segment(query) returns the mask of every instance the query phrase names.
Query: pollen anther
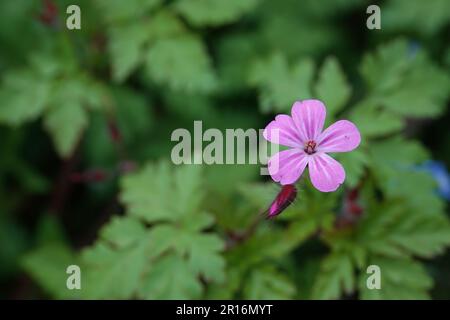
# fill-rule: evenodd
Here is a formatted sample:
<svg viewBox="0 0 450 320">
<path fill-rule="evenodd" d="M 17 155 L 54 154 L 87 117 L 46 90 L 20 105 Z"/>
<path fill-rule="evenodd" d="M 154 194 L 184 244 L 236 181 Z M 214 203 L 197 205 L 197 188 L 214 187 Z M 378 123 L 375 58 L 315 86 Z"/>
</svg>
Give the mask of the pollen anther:
<svg viewBox="0 0 450 320">
<path fill-rule="evenodd" d="M 317 145 L 315 141 L 311 140 L 305 144 L 305 146 L 304 151 L 308 154 L 310 155 L 315 153 L 316 151 L 316 145 Z"/>
</svg>

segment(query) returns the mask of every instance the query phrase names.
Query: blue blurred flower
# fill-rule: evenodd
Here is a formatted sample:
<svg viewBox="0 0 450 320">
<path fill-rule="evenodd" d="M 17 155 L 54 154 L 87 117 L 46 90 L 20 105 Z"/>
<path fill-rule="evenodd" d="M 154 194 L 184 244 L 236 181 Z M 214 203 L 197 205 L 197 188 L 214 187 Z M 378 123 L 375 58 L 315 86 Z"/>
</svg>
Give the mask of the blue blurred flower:
<svg viewBox="0 0 450 320">
<path fill-rule="evenodd" d="M 415 58 L 417 54 L 421 48 L 421 46 L 419 42 L 415 40 L 410 40 L 408 44 L 408 57 L 411 59 Z"/>
<path fill-rule="evenodd" d="M 448 201 L 450 201 L 450 176 L 448 171 L 446 167 L 442 162 L 429 160 L 422 164 L 419 168 L 431 174 L 433 178 L 434 178 L 438 185 L 438 190 L 439 195 L 446 199 Z"/>
</svg>

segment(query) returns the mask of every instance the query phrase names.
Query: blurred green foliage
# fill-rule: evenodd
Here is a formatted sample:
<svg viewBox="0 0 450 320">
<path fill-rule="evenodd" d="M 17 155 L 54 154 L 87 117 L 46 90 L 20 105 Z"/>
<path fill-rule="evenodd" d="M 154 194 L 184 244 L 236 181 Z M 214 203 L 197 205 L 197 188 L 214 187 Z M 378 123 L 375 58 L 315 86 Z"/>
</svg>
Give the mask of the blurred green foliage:
<svg viewBox="0 0 450 320">
<path fill-rule="evenodd" d="M 10 298 L 167 299 L 223 298 L 266 299 L 427 299 L 435 286 L 435 297 L 450 297 L 448 254 L 435 263 L 430 259 L 445 252 L 450 242 L 450 225 L 445 201 L 435 192 L 436 184 L 430 175 L 414 168 L 435 155 L 450 164 L 448 125 L 450 53 L 449 39 L 450 3 L 444 0 L 422 1 L 393 0 L 381 2 L 382 30 L 368 30 L 365 25 L 367 1 L 263 0 L 143 0 L 39 1 L 19 0 L 0 3 L 0 271 L 1 295 Z M 328 107 L 328 123 L 343 118 L 354 121 L 362 133 L 362 144 L 356 151 L 338 156 L 348 175 L 345 183 L 336 193 L 324 194 L 312 188 L 307 178 L 299 182 L 298 200 L 275 220 L 262 222 L 260 214 L 276 196 L 278 186 L 258 176 L 258 165 L 173 166 L 168 159 L 173 145 L 169 136 L 176 127 L 192 128 L 192 120 L 203 120 L 205 127 L 228 128 L 263 128 L 276 113 L 288 113 L 294 100 L 319 97 Z M 77 2 L 82 11 L 82 30 L 65 29 L 66 6 Z M 82 269 L 82 291 L 66 289 L 66 266 L 77 263 Z M 372 263 L 381 266 L 382 290 L 368 290 L 366 267 Z"/>
</svg>

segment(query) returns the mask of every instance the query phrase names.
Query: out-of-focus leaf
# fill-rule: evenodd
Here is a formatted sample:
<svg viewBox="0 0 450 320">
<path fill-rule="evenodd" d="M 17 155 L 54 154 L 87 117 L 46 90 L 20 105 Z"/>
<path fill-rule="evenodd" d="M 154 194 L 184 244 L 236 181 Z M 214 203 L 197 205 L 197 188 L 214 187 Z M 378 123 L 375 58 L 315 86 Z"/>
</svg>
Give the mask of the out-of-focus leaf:
<svg viewBox="0 0 450 320">
<path fill-rule="evenodd" d="M 25 70 L 8 73 L 3 79 L 3 84 L 0 90 L 0 99 L 2 102 L 0 106 L 0 122 L 6 123 L 12 125 L 19 125 L 24 122 L 34 120 L 42 114 L 48 102 L 51 86 L 45 79 L 40 79 L 39 75 L 29 71 Z"/>
<path fill-rule="evenodd" d="M 75 101 L 68 100 L 65 104 L 60 105 L 49 110 L 45 117 L 45 126 L 53 139 L 58 152 L 64 157 L 70 156 L 88 122 L 88 119 L 85 111 L 82 106 Z"/>
<path fill-rule="evenodd" d="M 409 30 L 413 30 L 424 35 L 431 35 L 437 32 L 441 28 L 447 24 L 450 19 L 450 6 L 448 1 L 444 0 L 436 0 L 428 3 L 418 0 L 400 0 L 387 3 L 382 10 L 382 29 L 388 31 Z M 427 17 L 427 19 L 423 19 L 419 24 L 418 21 L 421 17 Z"/>
<path fill-rule="evenodd" d="M 271 299 L 290 299 L 295 293 L 295 287 L 286 276 L 270 267 L 262 268 L 251 273 L 245 284 L 243 294 L 244 299 L 260 300 Z"/>
<path fill-rule="evenodd" d="M 137 289 L 140 283 L 141 275 L 146 266 L 147 257 L 146 252 L 147 246 L 146 242 L 141 242 L 136 246 L 122 250 L 115 250 L 101 242 L 85 250 L 81 257 L 84 264 L 84 287 L 82 293 L 84 298 L 93 299 L 99 299 L 108 297 L 112 299 L 119 299 L 130 298 Z"/>
<path fill-rule="evenodd" d="M 131 217 L 119 217 L 115 216 L 101 231 L 101 238 L 115 245 L 120 248 L 124 248 L 129 246 L 144 237 L 146 233 L 146 229 L 139 220 Z"/>
<path fill-rule="evenodd" d="M 225 264 L 223 259 L 220 255 L 220 251 L 224 249 L 223 243 L 221 239 L 215 235 L 201 234 L 194 234 L 187 236 L 185 240 L 187 244 L 188 254 L 189 255 L 188 262 L 190 268 L 194 273 L 203 275 L 207 281 L 213 280 L 216 282 L 221 282 L 225 280 L 224 270 Z"/>
<path fill-rule="evenodd" d="M 308 99 L 312 97 L 310 88 L 314 70 L 314 64 L 312 60 L 306 59 L 297 62 L 290 67 L 285 57 L 281 54 L 275 54 L 267 59 L 255 62 L 250 71 L 249 78 L 249 82 L 259 88 L 259 94 L 260 108 L 262 112 L 288 112 L 294 101 Z"/>
<path fill-rule="evenodd" d="M 380 47 L 375 54 L 370 54 L 366 55 L 361 66 L 361 72 L 368 83 L 371 91 L 371 96 L 376 102 L 376 106 L 381 106 L 393 112 L 403 116 L 435 116 L 441 113 L 445 106 L 445 101 L 449 94 L 449 86 L 450 80 L 449 76 L 434 65 L 422 50 L 416 53 L 409 53 L 409 49 L 407 41 L 402 39 L 392 42 Z"/>
<path fill-rule="evenodd" d="M 401 39 L 380 46 L 375 53 L 366 54 L 363 59 L 360 69 L 371 90 L 378 92 L 383 92 L 401 83 L 404 73 L 413 63 L 414 59 L 408 57 L 408 49 L 407 40 Z"/>
<path fill-rule="evenodd" d="M 110 50 L 113 73 L 113 77 L 116 81 L 121 82 L 132 72 L 143 59 L 145 43 L 148 37 L 147 33 L 143 31 L 145 25 L 142 23 L 135 23 L 123 26 L 112 28 L 110 32 L 109 50 Z"/>
<path fill-rule="evenodd" d="M 112 23 L 118 23 L 131 18 L 136 19 L 136 18 L 144 15 L 161 4 L 162 0 L 129 0 L 125 2 L 120 0 L 95 0 L 99 10 L 102 14 L 107 22 Z"/>
<path fill-rule="evenodd" d="M 445 101 L 449 95 L 450 79 L 446 72 L 429 63 L 423 63 L 413 68 L 405 77 L 401 84 L 390 92 L 380 98 L 380 103 L 388 109 L 403 116 L 409 116 L 422 117 L 427 116 L 431 117 L 439 115 L 445 109 Z"/>
<path fill-rule="evenodd" d="M 315 85 L 315 91 L 319 98 L 324 102 L 327 107 L 327 113 L 331 116 L 335 114 L 341 110 L 349 100 L 351 93 L 351 88 L 346 79 L 345 75 L 340 66 L 336 58 L 330 57 L 326 59 L 319 72 L 319 78 Z"/>
<path fill-rule="evenodd" d="M 343 294 L 349 294 L 354 290 L 355 284 L 355 278 L 353 262 L 349 256 L 343 253 L 333 252 L 323 260 L 320 267 L 320 271 L 317 275 L 312 291 L 312 299 L 337 299 Z"/>
<path fill-rule="evenodd" d="M 363 138 L 370 138 L 387 135 L 399 131 L 404 127 L 404 123 L 400 116 L 394 113 L 390 113 L 385 110 L 379 108 L 375 108 L 370 102 L 364 102 L 357 105 L 350 115 L 350 120 L 356 124 Z"/>
<path fill-rule="evenodd" d="M 409 259 L 392 259 L 380 257 L 374 257 L 370 262 L 371 265 L 376 265 L 380 267 L 381 279 L 381 289 L 368 289 L 367 284 L 367 278 L 372 274 L 367 274 L 365 270 L 361 273 L 358 281 L 359 283 L 360 298 L 367 300 L 381 299 L 386 300 L 396 300 L 429 299 L 429 295 L 427 291 L 432 285 L 432 280 L 425 270 L 423 266 L 419 263 Z"/>
<path fill-rule="evenodd" d="M 355 187 L 363 176 L 365 169 L 369 162 L 369 159 L 365 151 L 360 148 L 349 153 L 340 155 L 338 159 L 344 167 L 346 173 L 346 177 L 345 184 L 351 187 Z"/>
<path fill-rule="evenodd" d="M 374 253 L 394 257 L 407 257 L 413 255 L 427 258 L 443 252 L 445 248 L 450 242 L 450 225 L 443 215 L 435 212 L 431 212 L 424 214 L 413 207 L 409 208 L 401 202 L 387 202 L 385 205 L 372 208 L 362 223 L 358 230 L 358 243 Z"/>
<path fill-rule="evenodd" d="M 172 89 L 189 92 L 210 92 L 216 85 L 217 79 L 204 45 L 201 40 L 194 36 L 186 35 L 182 37 L 167 38 L 156 41 L 147 52 L 146 61 L 147 72 L 152 79 L 158 83 L 170 86 Z M 195 61 L 195 63 L 187 63 L 187 61 Z"/>
<path fill-rule="evenodd" d="M 177 255 L 167 255 L 151 266 L 150 270 L 145 276 L 141 283 L 139 291 L 139 296 L 146 299 L 192 299 L 199 298 L 202 290 L 201 284 L 197 281 L 195 273 L 192 272 L 187 264 L 187 262 Z"/>
<path fill-rule="evenodd" d="M 57 298 L 63 299 L 74 298 L 80 298 L 80 290 L 68 290 L 66 284 L 67 279 L 69 275 L 66 272 L 67 267 L 71 265 L 79 265 L 79 260 L 67 246 L 60 243 L 54 243 L 43 246 L 36 250 L 29 253 L 22 257 L 21 262 L 22 266 L 27 273 L 44 289 L 46 293 Z"/>
<path fill-rule="evenodd" d="M 149 165 L 140 172 L 127 176 L 123 181 L 121 199 L 129 209 L 129 214 L 142 218 L 149 222 L 162 221 L 175 221 L 184 215 L 191 214 L 197 210 L 203 197 L 203 192 L 200 186 L 200 182 L 201 172 L 198 166 L 181 166 L 172 174 L 173 169 L 166 162 L 161 162 L 156 165 Z M 160 199 L 173 199 L 173 201 L 160 201 Z"/>
<path fill-rule="evenodd" d="M 247 12 L 253 9 L 258 4 L 259 0 L 248 0 L 244 1 L 236 0 L 230 0 L 226 1 L 218 0 L 178 0 L 174 5 L 175 9 L 191 23 L 196 26 L 209 26 L 207 25 L 215 26 L 232 22 L 238 19 Z"/>
</svg>

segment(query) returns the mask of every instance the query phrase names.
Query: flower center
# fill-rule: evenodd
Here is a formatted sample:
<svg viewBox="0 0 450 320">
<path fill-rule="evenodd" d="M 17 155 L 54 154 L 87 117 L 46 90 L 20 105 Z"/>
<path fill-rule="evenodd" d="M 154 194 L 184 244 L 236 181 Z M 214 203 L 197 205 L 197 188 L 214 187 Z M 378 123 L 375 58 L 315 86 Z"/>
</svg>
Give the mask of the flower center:
<svg viewBox="0 0 450 320">
<path fill-rule="evenodd" d="M 304 151 L 308 154 L 310 155 L 315 153 L 316 151 L 316 145 L 317 145 L 315 141 L 311 140 L 305 144 L 305 146 Z"/>
</svg>

